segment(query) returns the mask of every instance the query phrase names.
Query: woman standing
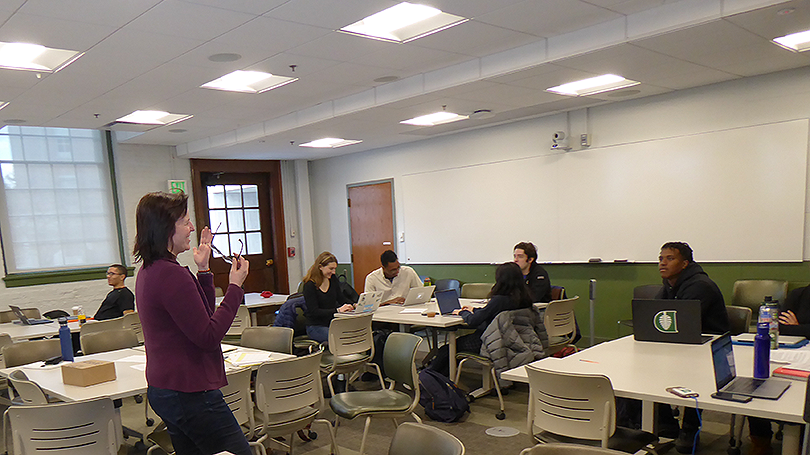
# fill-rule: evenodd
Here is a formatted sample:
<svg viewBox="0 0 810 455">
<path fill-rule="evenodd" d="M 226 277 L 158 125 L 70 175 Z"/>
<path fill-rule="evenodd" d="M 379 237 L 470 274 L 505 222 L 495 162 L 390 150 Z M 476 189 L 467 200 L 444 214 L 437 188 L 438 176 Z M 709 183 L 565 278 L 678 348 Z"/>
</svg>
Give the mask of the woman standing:
<svg viewBox="0 0 810 455">
<path fill-rule="evenodd" d="M 144 264 L 137 277 L 135 291 L 144 336 L 147 360 L 146 373 L 149 403 L 165 423 L 177 455 L 215 454 L 226 450 L 239 455 L 250 455 L 251 451 L 244 435 L 218 389 L 227 384 L 220 343 L 231 325 L 243 297 L 241 286 L 248 273 L 249 264 L 243 257 L 234 257 L 229 276 L 229 286 L 220 306 L 216 309 L 213 276 L 209 269 L 212 235 L 208 226 L 201 231 L 199 248 L 193 248 L 193 257 L 198 269 L 196 277 L 190 270 L 177 262 L 177 255 L 190 249 L 190 236 L 194 229 L 188 215 L 186 194 L 148 193 L 140 200 L 136 212 L 136 236 L 134 256 Z"/>
<path fill-rule="evenodd" d="M 328 329 L 335 312 L 346 312 L 355 309 L 339 289 L 339 282 L 335 273 L 337 266 L 337 258 L 329 252 L 322 252 L 316 259 L 315 263 L 311 266 L 307 274 L 304 278 L 303 294 L 305 299 L 307 323 L 307 336 L 319 342 L 326 342 L 328 338 Z"/>
</svg>

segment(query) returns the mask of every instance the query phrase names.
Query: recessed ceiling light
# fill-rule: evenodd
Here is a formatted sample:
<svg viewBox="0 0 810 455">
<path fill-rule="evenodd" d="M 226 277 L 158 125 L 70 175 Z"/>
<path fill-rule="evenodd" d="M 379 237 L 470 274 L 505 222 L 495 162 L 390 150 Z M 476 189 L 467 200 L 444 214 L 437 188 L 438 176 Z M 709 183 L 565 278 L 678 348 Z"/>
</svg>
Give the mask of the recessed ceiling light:
<svg viewBox="0 0 810 455">
<path fill-rule="evenodd" d="M 342 28 L 338 31 L 381 40 L 405 43 L 460 24 L 469 20 L 463 17 L 445 13 L 438 9 L 425 5 L 403 2 L 367 17 L 357 22 Z"/>
<path fill-rule="evenodd" d="M 810 49 L 810 30 L 804 31 L 784 36 L 773 39 L 773 42 L 780 46 L 795 52 L 802 52 Z"/>
<path fill-rule="evenodd" d="M 236 61 L 242 58 L 241 54 L 233 53 L 217 53 L 219 54 L 214 54 L 208 57 L 209 60 L 213 62 L 231 62 Z"/>
<path fill-rule="evenodd" d="M 116 120 L 117 122 L 138 124 L 155 125 L 170 125 L 187 119 L 193 116 L 189 114 L 173 114 L 163 111 L 137 110 L 132 113 Z"/>
<path fill-rule="evenodd" d="M 425 115 L 402 121 L 399 123 L 420 126 L 434 126 L 466 119 L 470 117 L 465 115 L 461 115 L 445 111 L 440 111 L 434 113 Z"/>
<path fill-rule="evenodd" d="M 299 79 L 295 78 L 274 75 L 266 72 L 238 70 L 202 85 L 201 88 L 250 93 L 261 93 L 293 82 Z"/>
<path fill-rule="evenodd" d="M 43 72 L 54 72 L 58 71 L 74 61 L 84 54 L 77 51 L 48 48 L 42 45 L 27 43 L 10 43 L 0 42 L 0 67 L 10 69 L 25 70 Z"/>
<path fill-rule="evenodd" d="M 640 84 L 640 82 L 630 80 L 620 76 L 611 74 L 607 74 L 552 87 L 545 90 L 547 91 L 564 95 L 579 96 L 591 95 L 608 91 L 616 90 Z"/>
<path fill-rule="evenodd" d="M 6 107 L 9 103 L 7 102 L 0 101 L 0 110 Z"/>
<path fill-rule="evenodd" d="M 350 140 L 339 138 L 324 138 L 305 143 L 298 145 L 302 147 L 319 148 L 336 148 L 350 145 L 360 143 L 363 141 L 361 140 Z"/>
</svg>

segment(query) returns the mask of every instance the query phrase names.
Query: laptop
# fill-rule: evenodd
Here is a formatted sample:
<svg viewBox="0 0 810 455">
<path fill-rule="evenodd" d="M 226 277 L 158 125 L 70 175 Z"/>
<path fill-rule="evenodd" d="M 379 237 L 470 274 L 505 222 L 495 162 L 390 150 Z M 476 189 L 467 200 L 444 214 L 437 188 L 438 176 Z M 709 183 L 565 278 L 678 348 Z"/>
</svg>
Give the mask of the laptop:
<svg viewBox="0 0 810 455">
<path fill-rule="evenodd" d="M 772 379 L 759 379 L 736 376 L 736 371 L 731 338 L 728 333 L 711 342 L 712 359 L 717 391 L 758 398 L 774 400 L 778 399 L 790 385 L 791 382 Z"/>
<path fill-rule="evenodd" d="M 634 340 L 639 341 L 646 341 L 691 344 L 702 344 L 712 339 L 712 336 L 701 335 L 701 311 L 700 300 L 676 300 L 632 299 L 632 314 L 634 333 Z"/>
<path fill-rule="evenodd" d="M 453 289 L 446 289 L 448 290 L 436 291 L 435 295 L 437 302 L 440 315 L 451 315 L 454 310 L 461 308 L 457 291 Z"/>
<path fill-rule="evenodd" d="M 355 309 L 353 311 L 349 311 L 343 314 L 355 315 L 371 313 L 377 310 L 381 304 L 384 291 L 374 291 L 372 292 L 365 292 L 360 295 L 358 301 L 355 305 Z"/>
<path fill-rule="evenodd" d="M 402 305 L 407 306 L 421 304 L 428 302 L 432 296 L 436 286 L 426 286 L 424 287 L 415 287 L 410 289 L 405 301 Z"/>
<path fill-rule="evenodd" d="M 49 319 L 39 319 L 27 318 L 19 307 L 11 305 L 9 307 L 20 321 L 13 321 L 16 323 L 20 323 L 24 325 L 31 325 L 44 324 L 54 322 Z"/>
</svg>

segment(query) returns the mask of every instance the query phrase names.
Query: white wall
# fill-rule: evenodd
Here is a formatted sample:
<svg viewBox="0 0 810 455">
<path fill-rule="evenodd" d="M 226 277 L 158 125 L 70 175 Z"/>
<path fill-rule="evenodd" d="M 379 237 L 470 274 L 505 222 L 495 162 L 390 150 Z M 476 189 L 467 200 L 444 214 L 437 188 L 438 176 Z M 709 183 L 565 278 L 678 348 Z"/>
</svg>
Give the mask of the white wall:
<svg viewBox="0 0 810 455">
<path fill-rule="evenodd" d="M 122 144 L 116 147 L 115 154 L 117 177 L 122 214 L 123 229 L 128 256 L 127 265 L 132 265 L 131 253 L 133 248 L 135 229 L 134 214 L 139 198 L 150 191 L 167 191 L 167 180 L 186 180 L 189 186 L 191 182 L 189 160 L 175 157 L 174 147 L 162 146 L 143 146 Z M 105 280 L 99 280 L 10 288 L 0 285 L 0 310 L 10 304 L 24 307 L 38 307 L 43 313 L 52 309 L 61 309 L 68 310 L 75 305 L 82 305 L 87 313 L 91 315 L 95 313 L 103 299 L 110 289 Z M 179 259 L 181 263 L 194 267 L 190 253 L 183 253 Z M 134 289 L 135 277 L 129 277 L 126 281 L 127 286 Z M 193 220 L 193 202 L 190 198 L 189 205 Z"/>
<path fill-rule="evenodd" d="M 561 153 L 549 149 L 553 132 L 566 129 L 566 114 L 559 114 L 415 142 L 394 147 L 310 162 L 310 179 L 315 251 L 330 250 L 344 263 L 350 262 L 349 225 L 346 201 L 346 184 L 394 178 L 396 230 L 405 233 L 405 243 L 398 244 L 397 249 L 400 256 L 407 262 L 407 221 L 404 217 L 403 202 L 408 196 L 402 184 L 403 175 L 502 161 L 508 161 Z M 587 130 L 591 133 L 594 148 L 664 138 L 670 138 L 810 117 L 810 69 L 805 68 L 762 76 L 749 78 L 647 98 L 614 103 L 589 109 Z M 665 204 L 668 197 L 677 197 L 677 176 L 661 169 L 661 203 Z M 528 207 L 533 186 L 531 170 L 527 169 L 525 175 L 514 175 L 515 185 L 525 193 Z M 490 200 L 481 201 L 483 205 L 500 203 L 505 194 L 502 188 L 493 188 Z M 580 120 L 570 132 L 574 138 L 587 129 Z M 805 239 L 804 258 L 808 260 L 808 225 L 805 220 Z M 578 111 L 571 118 L 585 119 L 584 112 Z M 435 201 L 423 201 L 427 204 L 439 202 L 442 194 L 435 194 Z M 505 251 L 502 260 L 510 260 L 510 251 Z M 519 222 L 520 214 L 515 212 L 515 221 Z M 804 208 L 806 221 L 810 209 Z M 654 230 L 654 219 L 649 227 Z"/>
</svg>

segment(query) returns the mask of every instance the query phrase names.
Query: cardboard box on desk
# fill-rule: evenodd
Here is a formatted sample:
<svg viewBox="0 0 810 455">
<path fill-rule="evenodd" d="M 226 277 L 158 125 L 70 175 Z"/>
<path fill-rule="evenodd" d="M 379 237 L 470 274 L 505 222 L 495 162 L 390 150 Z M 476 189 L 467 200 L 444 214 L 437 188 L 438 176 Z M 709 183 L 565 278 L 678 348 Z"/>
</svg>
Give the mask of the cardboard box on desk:
<svg viewBox="0 0 810 455">
<path fill-rule="evenodd" d="M 87 360 L 76 362 L 63 364 L 61 368 L 63 381 L 64 384 L 73 385 L 84 387 L 110 381 L 116 380 L 115 364 L 109 361 L 95 360 Z"/>
</svg>

